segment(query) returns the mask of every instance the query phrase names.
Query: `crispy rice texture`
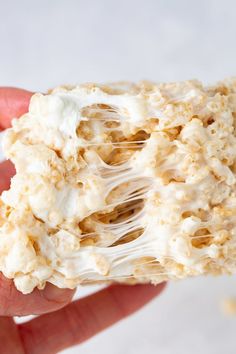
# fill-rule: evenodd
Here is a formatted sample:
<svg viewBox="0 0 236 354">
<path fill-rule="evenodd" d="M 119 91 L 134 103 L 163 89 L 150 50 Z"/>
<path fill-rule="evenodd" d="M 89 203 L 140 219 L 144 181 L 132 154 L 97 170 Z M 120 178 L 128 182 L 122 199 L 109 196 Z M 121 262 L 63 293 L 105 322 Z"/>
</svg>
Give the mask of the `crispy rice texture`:
<svg viewBox="0 0 236 354">
<path fill-rule="evenodd" d="M 170 279 L 176 279 L 205 274 L 236 274 L 236 79 L 229 79 L 210 87 L 204 87 L 199 81 L 159 84 L 149 82 L 133 83 L 117 83 L 106 85 L 88 84 L 72 87 L 58 87 L 45 95 L 38 93 L 33 95 L 28 112 L 18 120 L 13 120 L 12 128 L 7 130 L 3 143 L 5 154 L 16 166 L 16 175 L 12 178 L 10 190 L 3 192 L 0 198 L 0 270 L 7 277 L 13 279 L 18 290 L 28 294 L 36 287 L 43 289 L 47 281 L 61 288 L 74 288 L 79 284 L 86 284 L 111 281 L 126 283 L 157 283 Z"/>
</svg>

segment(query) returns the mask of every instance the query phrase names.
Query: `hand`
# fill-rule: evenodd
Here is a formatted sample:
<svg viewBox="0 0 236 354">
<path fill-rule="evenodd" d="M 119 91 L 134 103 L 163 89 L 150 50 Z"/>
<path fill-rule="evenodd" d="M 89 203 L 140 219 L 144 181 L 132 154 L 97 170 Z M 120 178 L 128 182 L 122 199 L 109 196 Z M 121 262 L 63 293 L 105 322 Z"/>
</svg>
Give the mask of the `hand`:
<svg viewBox="0 0 236 354">
<path fill-rule="evenodd" d="M 0 340 L 2 344 L 1 353 L 8 354 L 48 354 L 55 353 L 61 350 L 82 342 L 104 329 L 139 309 L 162 291 L 164 283 L 157 286 L 147 285 L 128 286 L 124 285 L 112 285 L 96 293 L 71 303 L 74 291 L 67 289 L 60 289 L 48 283 L 44 290 L 35 289 L 30 295 L 24 295 L 17 291 L 12 281 L 5 278 L 0 272 L 0 316 L 20 316 L 30 314 L 40 314 L 41 316 L 18 326 L 11 317 L 0 317 Z M 27 111 L 31 93 L 27 91 L 13 88 L 0 88 L 0 131 L 10 126 L 10 122 L 13 117 L 18 117 Z M 7 160 L 0 165 L 0 193 L 9 187 L 10 177 L 14 175 L 14 166 Z"/>
</svg>

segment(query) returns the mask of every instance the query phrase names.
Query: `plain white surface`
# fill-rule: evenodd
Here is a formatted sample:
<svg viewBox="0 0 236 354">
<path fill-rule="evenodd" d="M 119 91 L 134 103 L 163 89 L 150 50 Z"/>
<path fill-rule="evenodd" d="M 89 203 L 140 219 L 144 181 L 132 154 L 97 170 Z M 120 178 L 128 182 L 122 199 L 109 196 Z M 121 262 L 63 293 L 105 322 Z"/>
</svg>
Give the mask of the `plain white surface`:
<svg viewBox="0 0 236 354">
<path fill-rule="evenodd" d="M 198 78 L 206 83 L 236 74 L 236 49 L 235 42 L 236 22 L 235 18 L 236 4 L 234 0 L 219 1 L 215 0 L 165 0 L 161 1 L 149 0 L 88 0 L 84 1 L 72 0 L 9 1 L 0 0 L 0 85 L 21 87 L 31 90 L 42 91 L 59 84 L 93 81 L 133 80 L 148 79 L 159 81 L 171 81 L 190 78 Z M 219 308 L 220 301 L 226 296 L 236 295 L 235 276 L 222 278 L 198 278 L 171 284 L 163 295 L 138 313 L 78 347 L 65 351 L 65 353 L 92 354 L 142 354 L 146 353 L 173 354 L 232 354 L 236 352 L 235 346 L 236 318 L 227 318 L 222 315 Z"/>
</svg>

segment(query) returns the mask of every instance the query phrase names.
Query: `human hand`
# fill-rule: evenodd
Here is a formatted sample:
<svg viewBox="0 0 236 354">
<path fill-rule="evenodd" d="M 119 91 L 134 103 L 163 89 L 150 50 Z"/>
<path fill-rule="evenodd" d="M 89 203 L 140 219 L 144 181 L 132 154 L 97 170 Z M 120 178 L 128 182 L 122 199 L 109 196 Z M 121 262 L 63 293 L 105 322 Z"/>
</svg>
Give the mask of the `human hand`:
<svg viewBox="0 0 236 354">
<path fill-rule="evenodd" d="M 157 286 L 147 285 L 128 286 L 124 285 L 112 285 L 96 293 L 71 303 L 74 291 L 67 289 L 60 289 L 48 283 L 43 291 L 36 289 L 30 294 L 24 295 L 17 291 L 12 281 L 5 278 L 0 272 L 0 317 L 0 332 L 0 341 L 3 345 L 0 353 L 7 354 L 38 354 L 42 353 L 47 354 L 55 353 L 61 350 L 82 342 L 104 329 L 139 309 L 162 291 L 164 283 Z M 11 117 L 18 117 L 27 111 L 31 93 L 27 91 L 13 88 L 0 88 L 0 131 L 10 126 Z M 14 174 L 14 167 L 8 160 L 0 164 L 0 193 L 9 187 L 10 179 Z M 23 324 L 17 325 L 12 318 L 7 316 L 20 316 L 29 314 L 36 314 L 40 316 Z"/>
</svg>

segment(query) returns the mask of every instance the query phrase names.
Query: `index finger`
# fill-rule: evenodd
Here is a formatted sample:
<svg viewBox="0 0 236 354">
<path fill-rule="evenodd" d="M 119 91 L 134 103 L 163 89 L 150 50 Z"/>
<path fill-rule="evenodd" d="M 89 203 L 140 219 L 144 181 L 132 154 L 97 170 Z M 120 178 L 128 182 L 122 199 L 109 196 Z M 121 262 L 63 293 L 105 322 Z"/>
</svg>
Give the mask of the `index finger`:
<svg viewBox="0 0 236 354">
<path fill-rule="evenodd" d="M 156 296 L 160 294 L 166 285 L 163 283 L 156 285 L 112 285 L 96 293 L 83 298 L 72 303 L 62 309 L 51 314 L 42 315 L 37 318 L 23 324 L 18 327 L 27 353 L 35 354 L 46 353 L 56 353 L 71 346 L 81 343 L 95 335 L 110 326 L 130 315 L 144 306 Z"/>
</svg>

